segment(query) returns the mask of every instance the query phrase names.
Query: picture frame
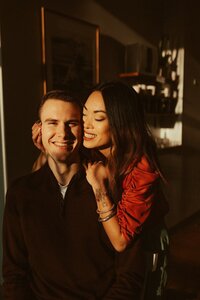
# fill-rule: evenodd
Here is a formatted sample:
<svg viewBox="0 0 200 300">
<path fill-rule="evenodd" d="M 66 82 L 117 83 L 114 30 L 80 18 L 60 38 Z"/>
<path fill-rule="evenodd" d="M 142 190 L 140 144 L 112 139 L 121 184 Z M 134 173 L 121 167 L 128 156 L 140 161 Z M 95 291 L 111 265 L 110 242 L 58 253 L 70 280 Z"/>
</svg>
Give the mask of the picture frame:
<svg viewBox="0 0 200 300">
<path fill-rule="evenodd" d="M 41 23 L 42 45 L 43 84 L 43 90 L 44 94 L 49 91 L 54 89 L 65 90 L 75 90 L 73 91 L 87 90 L 99 82 L 99 26 L 59 13 L 50 10 L 43 7 L 41 7 Z"/>
</svg>

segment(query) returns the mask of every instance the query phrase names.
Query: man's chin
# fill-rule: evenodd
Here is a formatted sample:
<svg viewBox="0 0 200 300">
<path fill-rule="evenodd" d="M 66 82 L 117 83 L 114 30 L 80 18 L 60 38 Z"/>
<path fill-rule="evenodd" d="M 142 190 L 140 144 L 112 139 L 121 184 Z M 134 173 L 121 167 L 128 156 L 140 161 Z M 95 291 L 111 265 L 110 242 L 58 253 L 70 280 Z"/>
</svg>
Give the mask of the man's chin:
<svg viewBox="0 0 200 300">
<path fill-rule="evenodd" d="M 69 154 L 64 155 L 56 156 L 54 157 L 55 161 L 56 161 L 60 163 L 64 163 L 68 162 L 69 158 L 70 160 L 71 155 Z"/>
<path fill-rule="evenodd" d="M 77 156 L 77 153 L 72 152 L 74 153 L 69 153 L 61 155 L 55 155 L 53 158 L 56 162 L 61 163 L 68 163 L 72 161 L 74 162 L 74 161 L 78 160 L 79 156 L 78 154 Z"/>
<path fill-rule="evenodd" d="M 72 154 L 68 153 L 66 154 L 61 154 L 63 155 L 59 154 L 60 155 L 56 154 L 49 154 L 48 157 L 49 160 L 52 160 L 56 162 L 61 162 L 66 163 L 71 155 Z"/>
</svg>

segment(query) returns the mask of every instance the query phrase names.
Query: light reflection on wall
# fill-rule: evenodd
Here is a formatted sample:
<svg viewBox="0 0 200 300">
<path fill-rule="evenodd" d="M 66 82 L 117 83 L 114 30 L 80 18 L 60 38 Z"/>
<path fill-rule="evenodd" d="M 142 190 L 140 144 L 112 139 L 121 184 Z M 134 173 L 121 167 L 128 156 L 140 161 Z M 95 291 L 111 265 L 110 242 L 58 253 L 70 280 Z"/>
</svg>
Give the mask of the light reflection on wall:
<svg viewBox="0 0 200 300">
<path fill-rule="evenodd" d="M 2 267 L 1 268 L 2 262 L 2 225 L 3 213 L 4 205 L 5 193 L 7 189 L 7 185 L 6 166 L 5 143 L 4 128 L 4 117 L 3 100 L 3 96 L 2 75 L 2 65 L 1 60 L 2 62 L 1 55 L 1 34 L 0 36 L 0 285 L 2 282 L 2 271 L 1 273 Z"/>
<path fill-rule="evenodd" d="M 183 111 L 183 98 L 184 78 L 184 49 L 180 48 L 178 52 L 177 65 L 177 73 L 179 77 L 178 92 L 178 101 L 175 110 L 175 114 L 179 115 L 177 120 L 173 128 L 161 128 L 159 134 L 159 138 L 158 136 L 159 141 L 158 146 L 162 148 L 167 147 L 179 146 L 182 145 L 182 124 L 181 115 Z"/>
<path fill-rule="evenodd" d="M 1 194 L 4 195 L 7 189 L 7 180 L 6 163 L 6 159 L 5 140 L 5 136 L 4 117 L 4 112 L 3 97 L 3 93 L 2 74 L 2 65 L 1 48 L 1 34 L 0 37 L 0 140 L 1 144 L 0 149 L 0 162 L 1 160 L 0 179 L 1 189 L 3 189 L 3 191 L 1 191 Z"/>
</svg>

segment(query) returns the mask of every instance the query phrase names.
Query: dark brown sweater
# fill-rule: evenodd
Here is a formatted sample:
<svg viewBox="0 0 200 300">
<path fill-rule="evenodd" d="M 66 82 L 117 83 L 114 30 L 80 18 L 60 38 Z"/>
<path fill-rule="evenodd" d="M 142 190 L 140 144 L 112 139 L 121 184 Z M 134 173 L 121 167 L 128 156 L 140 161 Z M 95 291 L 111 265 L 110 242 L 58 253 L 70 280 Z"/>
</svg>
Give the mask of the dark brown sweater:
<svg viewBox="0 0 200 300">
<path fill-rule="evenodd" d="M 135 243 L 131 261 L 127 260 L 122 263 L 123 267 L 132 264 L 131 269 L 127 272 L 120 268 L 116 272 L 116 255 L 103 229 L 102 224 L 98 224 L 98 216 L 96 212 L 96 204 L 92 190 L 85 178 L 85 174 L 81 171 L 75 175 L 70 184 L 63 201 L 56 179 L 47 164 L 38 171 L 15 181 L 7 192 L 7 200 L 4 214 L 3 233 L 3 275 L 4 281 L 3 286 L 4 300 L 47 300 L 118 299 L 116 295 L 125 295 L 121 299 L 131 299 L 140 288 L 142 283 L 144 270 L 143 256 L 140 250 L 140 242 Z"/>
</svg>

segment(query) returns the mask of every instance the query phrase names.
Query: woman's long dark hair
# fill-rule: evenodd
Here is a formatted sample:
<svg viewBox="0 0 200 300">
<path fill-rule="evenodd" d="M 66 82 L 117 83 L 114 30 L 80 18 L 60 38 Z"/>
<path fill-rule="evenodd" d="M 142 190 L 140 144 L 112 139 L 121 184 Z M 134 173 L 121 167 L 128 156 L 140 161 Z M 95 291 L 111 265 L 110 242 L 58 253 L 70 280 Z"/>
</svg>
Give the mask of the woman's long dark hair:
<svg viewBox="0 0 200 300">
<path fill-rule="evenodd" d="M 111 154 L 108 160 L 108 165 L 112 174 L 112 180 L 110 180 L 111 189 L 112 191 L 121 178 L 132 170 L 136 164 L 140 161 L 144 154 L 148 160 L 151 167 L 159 172 L 162 179 L 163 177 L 159 165 L 157 157 L 157 147 L 145 120 L 143 105 L 140 98 L 133 88 L 120 81 L 112 81 L 96 86 L 93 91 L 100 91 L 103 97 L 112 135 L 112 145 Z"/>
</svg>

